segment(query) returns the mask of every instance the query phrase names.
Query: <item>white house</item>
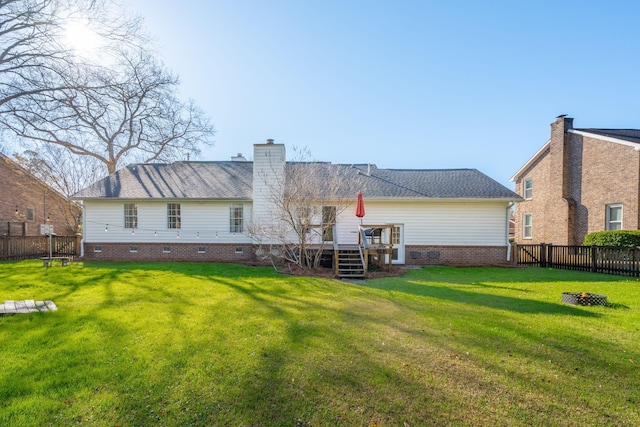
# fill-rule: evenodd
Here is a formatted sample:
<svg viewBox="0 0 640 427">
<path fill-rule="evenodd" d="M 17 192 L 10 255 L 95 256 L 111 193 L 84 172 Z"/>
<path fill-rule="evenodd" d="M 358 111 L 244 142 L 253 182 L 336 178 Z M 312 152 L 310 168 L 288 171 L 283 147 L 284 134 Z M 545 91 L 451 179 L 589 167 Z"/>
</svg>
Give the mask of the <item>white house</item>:
<svg viewBox="0 0 640 427">
<path fill-rule="evenodd" d="M 406 170 L 382 169 L 366 164 L 351 165 L 324 163 L 286 162 L 285 145 L 268 142 L 254 145 L 253 162 L 247 161 L 240 155 L 229 161 L 202 162 L 190 161 L 167 164 L 139 164 L 129 165 L 75 195 L 84 205 L 83 238 L 84 258 L 88 260 L 171 260 L 224 262 L 255 261 L 258 246 L 273 237 L 266 229 L 278 226 L 273 213 L 290 182 L 286 182 L 289 171 L 296 170 L 303 175 L 314 177 L 312 186 L 334 193 L 323 199 L 322 214 L 335 212 L 335 232 L 321 238 L 330 241 L 329 251 L 342 245 L 358 244 L 360 223 L 390 225 L 393 263 L 418 265 L 437 264 L 489 265 L 509 263 L 508 223 L 510 204 L 521 199 L 518 195 L 475 169 L 436 170 Z M 356 196 L 359 191 L 363 193 L 366 209 L 365 218 L 355 217 Z M 332 190 L 329 182 L 337 179 L 342 185 Z M 344 209 L 333 206 L 332 200 L 343 204 Z M 322 222 L 325 218 L 314 218 L 314 222 Z"/>
</svg>

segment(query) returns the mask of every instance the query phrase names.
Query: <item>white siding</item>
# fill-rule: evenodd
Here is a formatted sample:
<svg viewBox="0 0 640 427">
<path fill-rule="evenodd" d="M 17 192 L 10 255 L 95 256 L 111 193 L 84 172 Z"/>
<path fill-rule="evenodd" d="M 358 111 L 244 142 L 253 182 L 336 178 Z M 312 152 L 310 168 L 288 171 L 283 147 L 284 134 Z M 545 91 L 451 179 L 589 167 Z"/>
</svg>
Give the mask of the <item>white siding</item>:
<svg viewBox="0 0 640 427">
<path fill-rule="evenodd" d="M 277 210 L 273 203 L 274 198 L 278 198 L 282 196 L 284 190 L 286 153 L 284 145 L 280 144 L 255 144 L 254 148 L 253 171 L 253 203 L 254 221 L 261 223 L 271 223 L 277 215 L 273 215 Z"/>
<path fill-rule="evenodd" d="M 234 202 L 226 201 L 108 201 L 84 200 L 85 222 L 83 226 L 86 242 L 175 242 L 179 231 L 179 239 L 184 242 L 223 243 L 249 243 L 253 240 L 246 235 L 252 212 L 252 202 L 243 202 L 245 234 L 230 234 L 229 209 Z M 433 201 L 411 202 L 365 201 L 366 216 L 362 219 L 363 224 L 404 224 L 405 245 L 498 246 L 506 246 L 506 202 L 465 202 Z M 355 203 L 339 214 L 337 224 L 338 244 L 357 243 L 357 229 L 361 220 L 355 216 Z M 124 229 L 124 202 L 138 202 L 138 228 L 133 236 L 130 229 Z M 181 202 L 181 226 L 180 230 L 167 228 L 167 203 Z"/>
<path fill-rule="evenodd" d="M 214 201 L 182 201 L 176 200 L 148 201 L 110 201 L 84 200 L 84 215 L 85 221 L 83 225 L 85 242 L 126 242 L 153 243 L 182 241 L 187 242 L 220 243 L 249 243 L 253 240 L 246 235 L 246 228 L 251 219 L 251 212 L 252 206 L 250 202 L 243 202 L 245 234 L 230 233 L 230 205 L 240 202 Z M 132 229 L 124 229 L 124 203 L 138 203 L 138 227 L 132 236 Z M 181 203 L 181 229 L 168 229 L 167 224 L 167 203 Z"/>
<path fill-rule="evenodd" d="M 506 246 L 506 210 L 508 203 L 503 201 L 493 202 L 489 201 L 475 202 L 427 201 L 413 202 L 369 201 L 365 200 L 366 215 L 362 220 L 363 224 L 403 224 L 405 245 L 495 246 Z M 345 210 L 338 218 L 338 243 L 355 243 L 358 235 L 354 232 L 361 220 L 355 216 L 355 203 Z"/>
</svg>

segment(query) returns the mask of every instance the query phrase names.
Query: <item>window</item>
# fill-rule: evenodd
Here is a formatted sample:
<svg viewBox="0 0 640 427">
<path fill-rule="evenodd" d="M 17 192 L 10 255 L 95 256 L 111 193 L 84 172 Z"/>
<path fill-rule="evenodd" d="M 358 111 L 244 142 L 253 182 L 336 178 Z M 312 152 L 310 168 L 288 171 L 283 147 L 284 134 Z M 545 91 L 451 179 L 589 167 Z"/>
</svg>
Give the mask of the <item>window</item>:
<svg viewBox="0 0 640 427">
<path fill-rule="evenodd" d="M 322 206 L 322 233 L 323 241 L 334 241 L 333 231 L 333 227 L 336 223 L 336 206 Z"/>
<path fill-rule="evenodd" d="M 130 249 L 129 249 L 131 253 L 137 253 L 138 251 L 138 250 L 137 246 L 130 246 Z"/>
<path fill-rule="evenodd" d="M 523 191 L 525 200 L 526 199 L 532 199 L 532 180 L 530 177 L 529 179 L 525 179 L 523 186 L 524 190 Z"/>
<path fill-rule="evenodd" d="M 204 247 L 198 247 L 197 253 L 202 254 L 206 253 L 206 248 Z"/>
<path fill-rule="evenodd" d="M 243 204 L 232 204 L 230 207 L 230 233 L 243 233 Z"/>
<path fill-rule="evenodd" d="M 401 243 L 401 226 L 397 225 L 392 226 L 392 231 L 391 242 L 393 246 L 394 246 L 392 250 L 392 260 L 397 261 L 399 260 L 399 251 L 398 247 Z"/>
<path fill-rule="evenodd" d="M 181 229 L 181 205 L 178 203 L 168 203 L 167 206 L 167 214 L 168 222 L 167 227 L 170 229 Z"/>
<path fill-rule="evenodd" d="M 622 230 L 622 204 L 614 204 L 612 205 L 606 205 L 606 230 Z"/>
<path fill-rule="evenodd" d="M 235 249 L 235 253 L 238 254 L 242 254 L 243 252 L 243 247 L 236 247 Z"/>
<path fill-rule="evenodd" d="M 124 203 L 124 228 L 134 229 L 138 227 L 137 208 L 137 203 Z"/>
<path fill-rule="evenodd" d="M 161 252 L 166 253 L 170 253 L 171 251 L 170 247 L 163 247 L 163 251 Z"/>
<path fill-rule="evenodd" d="M 98 253 L 102 252 L 102 250 L 101 246 L 94 246 L 94 252 Z"/>
<path fill-rule="evenodd" d="M 524 214 L 523 217 L 523 238 L 526 239 L 531 239 L 532 237 L 532 214 Z"/>
<path fill-rule="evenodd" d="M 400 235 L 401 231 L 401 227 L 397 225 L 394 225 L 392 231 L 392 236 L 391 243 L 394 245 L 399 245 L 401 242 Z"/>
<path fill-rule="evenodd" d="M 311 233 L 311 218 L 312 214 L 310 206 L 299 206 L 294 210 L 296 211 L 298 232 L 302 234 L 307 234 Z"/>
<path fill-rule="evenodd" d="M 35 221 L 35 209 L 33 208 L 27 208 L 26 211 L 26 220 L 30 222 Z"/>
</svg>

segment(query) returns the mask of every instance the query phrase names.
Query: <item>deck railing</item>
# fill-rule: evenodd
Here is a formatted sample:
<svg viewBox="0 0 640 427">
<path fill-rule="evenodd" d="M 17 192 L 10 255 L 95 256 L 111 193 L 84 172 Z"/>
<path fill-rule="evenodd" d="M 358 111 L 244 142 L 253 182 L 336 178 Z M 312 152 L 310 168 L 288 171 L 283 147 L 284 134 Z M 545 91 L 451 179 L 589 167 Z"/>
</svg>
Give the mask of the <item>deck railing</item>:
<svg viewBox="0 0 640 427">
<path fill-rule="evenodd" d="M 595 246 L 569 246 L 546 244 L 539 244 L 535 245 L 516 245 L 516 261 L 518 265 L 585 271 L 629 276 L 640 277 L 640 249 L 636 248 Z"/>
</svg>

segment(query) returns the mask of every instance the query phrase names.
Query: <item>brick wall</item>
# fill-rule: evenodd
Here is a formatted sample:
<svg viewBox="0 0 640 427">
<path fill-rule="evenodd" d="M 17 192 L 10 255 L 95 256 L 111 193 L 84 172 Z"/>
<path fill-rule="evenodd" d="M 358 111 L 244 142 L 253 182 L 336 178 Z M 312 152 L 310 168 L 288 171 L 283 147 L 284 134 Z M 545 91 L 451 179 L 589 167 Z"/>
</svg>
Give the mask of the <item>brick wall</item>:
<svg viewBox="0 0 640 427">
<path fill-rule="evenodd" d="M 517 194 L 524 197 L 524 183 L 525 179 L 532 179 L 532 199 L 516 203 L 515 208 L 515 241 L 521 244 L 537 244 L 547 242 L 546 229 L 544 220 L 545 214 L 545 207 L 549 203 L 551 194 L 549 183 L 549 172 L 550 168 L 549 149 L 527 169 L 516 182 L 515 190 Z M 532 235 L 530 239 L 523 238 L 523 218 L 524 214 L 532 214 Z"/>
<path fill-rule="evenodd" d="M 623 229 L 638 229 L 639 180 L 640 174 L 640 153 L 632 147 L 576 134 L 571 134 L 571 144 L 579 149 L 574 150 L 571 196 L 577 200 L 574 235 L 576 243 L 581 244 L 586 233 L 605 230 L 606 226 L 606 205 L 619 203 L 623 205 Z"/>
<path fill-rule="evenodd" d="M 502 265 L 508 265 L 513 263 L 513 255 L 510 262 L 506 260 L 507 254 L 507 246 L 495 247 L 461 246 L 421 246 L 413 245 L 405 247 L 405 261 L 406 265 L 450 265 L 473 266 Z"/>
<path fill-rule="evenodd" d="M 253 245 L 241 244 L 219 244 L 165 243 L 88 243 L 84 242 L 84 260 L 134 261 L 166 261 L 245 262 L 255 260 Z"/>
<path fill-rule="evenodd" d="M 544 210 L 543 222 L 545 241 L 563 245 L 573 244 L 573 234 L 572 229 L 573 223 L 570 219 L 573 215 L 573 210 L 575 205 L 569 197 L 571 161 L 570 139 L 566 131 L 572 128 L 573 118 L 559 117 L 551 126 L 549 161 L 549 181 Z"/>
<path fill-rule="evenodd" d="M 533 178 L 533 198 L 516 204 L 516 219 L 515 241 L 521 244 L 551 243 L 564 245 L 582 244 L 585 235 L 591 232 L 606 230 L 606 204 L 623 204 L 623 229 L 638 229 L 640 223 L 638 210 L 640 187 L 640 153 L 632 147 L 595 138 L 587 137 L 569 131 L 572 127 L 572 119 L 561 117 L 551 125 L 551 136 L 548 151 L 543 153 L 537 161 L 521 173 L 516 182 L 516 193 L 523 195 L 524 180 Z M 532 239 L 524 239 L 522 235 L 524 213 L 531 213 L 533 217 Z"/>
<path fill-rule="evenodd" d="M 178 244 L 148 243 L 84 243 L 84 260 L 125 261 L 160 261 L 225 262 L 257 262 L 254 254 L 257 247 L 253 245 L 215 244 L 200 244 L 182 243 Z M 506 258 L 507 247 L 442 246 L 407 246 L 405 260 L 407 265 L 470 265 L 474 266 L 489 265 L 508 265 Z M 166 247 L 171 250 L 167 253 L 163 252 Z M 242 253 L 235 252 L 242 248 Z M 205 253 L 199 252 L 203 248 Z M 134 247 L 136 252 L 131 252 Z"/>
<path fill-rule="evenodd" d="M 53 190 L 42 183 L 7 157 L 0 155 L 0 227 L 1 233 L 6 233 L 9 227 L 13 233 L 18 229 L 22 235 L 22 225 L 15 225 L 24 223 L 25 235 L 34 236 L 39 234 L 39 225 L 45 223 L 48 216 L 52 225 L 55 233 L 61 235 L 75 235 L 76 216 L 80 214 L 80 208 Z M 33 222 L 27 219 L 27 208 L 33 209 L 35 216 Z M 9 222 L 13 223 L 10 227 L 6 226 Z"/>
</svg>

